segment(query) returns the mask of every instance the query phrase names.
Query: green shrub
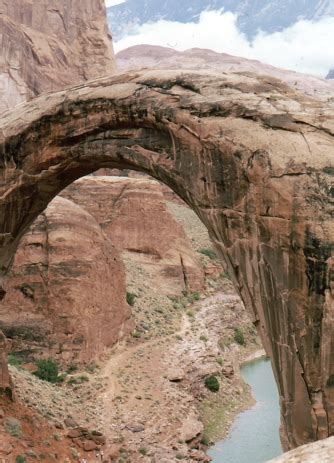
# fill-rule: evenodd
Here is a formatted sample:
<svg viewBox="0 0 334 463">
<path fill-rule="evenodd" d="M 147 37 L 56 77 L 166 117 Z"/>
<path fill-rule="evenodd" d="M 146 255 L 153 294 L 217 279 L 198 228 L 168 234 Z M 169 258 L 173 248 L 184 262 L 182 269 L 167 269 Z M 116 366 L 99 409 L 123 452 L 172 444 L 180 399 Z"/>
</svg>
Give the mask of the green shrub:
<svg viewBox="0 0 334 463">
<path fill-rule="evenodd" d="M 78 370 L 78 366 L 76 364 L 72 363 L 68 366 L 67 370 L 67 374 L 68 373 L 70 374 Z"/>
<path fill-rule="evenodd" d="M 18 438 L 22 437 L 22 429 L 20 421 L 13 417 L 9 417 L 4 420 L 4 428 L 7 433 L 14 437 Z"/>
<path fill-rule="evenodd" d="M 199 339 L 204 342 L 208 342 L 208 337 L 204 335 L 201 335 Z"/>
<path fill-rule="evenodd" d="M 211 259 L 216 259 L 217 257 L 217 256 L 214 250 L 210 248 L 203 248 L 199 250 L 200 253 L 210 258 Z"/>
<path fill-rule="evenodd" d="M 14 366 L 18 367 L 18 366 L 22 365 L 23 362 L 22 359 L 21 359 L 13 354 L 8 354 L 7 358 L 8 364 Z"/>
<path fill-rule="evenodd" d="M 85 367 L 85 369 L 86 371 L 92 374 L 93 374 L 100 368 L 99 365 L 94 362 L 93 362 L 89 364 Z"/>
<path fill-rule="evenodd" d="M 131 306 L 134 306 L 135 302 L 136 295 L 134 293 L 128 292 L 126 294 L 126 299 L 127 303 Z"/>
<path fill-rule="evenodd" d="M 217 357 L 216 362 L 217 360 L 217 362 L 221 367 L 223 365 L 224 361 L 222 357 Z"/>
<path fill-rule="evenodd" d="M 220 387 L 220 385 L 218 379 L 214 376 L 210 376 L 206 378 L 205 379 L 205 386 L 212 392 L 218 392 Z"/>
<path fill-rule="evenodd" d="M 236 328 L 234 332 L 234 338 L 235 342 L 236 342 L 240 345 L 245 345 L 245 340 L 244 335 L 241 329 L 240 328 Z"/>
<path fill-rule="evenodd" d="M 194 301 L 198 301 L 200 298 L 200 294 L 199 292 L 195 292 L 192 294 L 192 298 Z"/>
<path fill-rule="evenodd" d="M 139 449 L 139 452 L 140 454 L 145 456 L 146 454 L 147 456 L 147 449 L 143 447 Z"/>
<path fill-rule="evenodd" d="M 220 278 L 226 279 L 230 280 L 230 276 L 228 272 L 226 271 L 220 273 Z"/>
<path fill-rule="evenodd" d="M 201 444 L 207 447 L 210 445 L 210 439 L 204 434 L 202 437 L 200 443 L 201 441 Z"/>
<path fill-rule="evenodd" d="M 80 376 L 72 378 L 70 378 L 67 382 L 67 384 L 71 385 L 75 385 L 84 383 L 85 382 L 89 382 L 89 378 L 85 375 L 80 375 Z"/>
<path fill-rule="evenodd" d="M 26 463 L 26 458 L 24 456 L 20 455 L 19 454 L 16 458 L 16 463 Z"/>
<path fill-rule="evenodd" d="M 138 331 L 136 330 L 132 332 L 132 336 L 133 338 L 137 338 L 137 339 L 141 338 L 141 333 Z"/>
<path fill-rule="evenodd" d="M 326 385 L 329 387 L 333 387 L 334 385 L 334 375 L 331 375 L 328 379 Z"/>
<path fill-rule="evenodd" d="M 51 383 L 55 383 L 62 382 L 65 378 L 61 375 L 59 375 L 59 372 L 57 363 L 51 359 L 47 359 L 49 360 L 41 360 L 37 362 L 37 369 L 33 374 L 38 377 L 38 378 Z"/>
</svg>

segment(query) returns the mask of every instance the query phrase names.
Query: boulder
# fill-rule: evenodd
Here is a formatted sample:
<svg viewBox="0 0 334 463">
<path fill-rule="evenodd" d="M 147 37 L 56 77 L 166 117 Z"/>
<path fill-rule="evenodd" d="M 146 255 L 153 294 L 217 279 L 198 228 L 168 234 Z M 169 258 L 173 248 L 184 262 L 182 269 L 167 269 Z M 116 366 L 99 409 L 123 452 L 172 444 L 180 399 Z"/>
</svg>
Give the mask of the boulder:
<svg viewBox="0 0 334 463">
<path fill-rule="evenodd" d="M 203 423 L 201 423 L 198 419 L 198 418 L 193 415 L 191 415 L 186 418 L 182 424 L 180 431 L 180 440 L 187 442 L 189 442 L 193 440 L 197 437 L 202 433 L 204 428 Z"/>
</svg>

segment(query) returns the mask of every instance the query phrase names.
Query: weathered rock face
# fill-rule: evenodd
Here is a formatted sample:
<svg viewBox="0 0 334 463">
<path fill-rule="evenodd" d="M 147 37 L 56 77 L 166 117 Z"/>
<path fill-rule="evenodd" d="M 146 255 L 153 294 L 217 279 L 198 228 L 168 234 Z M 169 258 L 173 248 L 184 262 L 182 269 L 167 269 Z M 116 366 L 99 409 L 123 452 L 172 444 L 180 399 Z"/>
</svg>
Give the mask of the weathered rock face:
<svg viewBox="0 0 334 463">
<path fill-rule="evenodd" d="M 130 311 L 125 301 L 125 281 L 123 265 L 117 251 L 112 245 L 92 216 L 69 200 L 57 197 L 37 219 L 23 239 L 18 250 L 12 270 L 8 294 L 0 308 L 1 326 L 7 336 L 15 339 L 14 350 L 30 347 L 33 357 L 49 357 L 68 362 L 87 362 L 95 358 L 129 332 L 132 327 L 130 319 Z"/>
<path fill-rule="evenodd" d="M 117 249 L 130 252 L 133 258 L 141 263 L 146 269 L 151 277 L 152 284 L 164 294 L 171 295 L 180 295 L 183 291 L 194 292 L 202 289 L 204 284 L 204 277 L 203 270 L 199 261 L 190 247 L 183 228 L 175 221 L 167 209 L 162 190 L 158 182 L 145 178 L 141 179 L 101 176 L 96 177 L 90 176 L 75 182 L 62 192 L 62 195 L 70 199 L 83 207 L 93 215 Z"/>
<path fill-rule="evenodd" d="M 146 71 L 103 79 L 52 95 L 43 96 L 18 108 L 0 120 L 1 181 L 0 186 L 0 272 L 5 277 L 20 239 L 28 227 L 56 194 L 76 179 L 103 167 L 141 170 L 164 182 L 192 207 L 207 227 L 250 314 L 272 359 L 281 399 L 283 443 L 285 447 L 293 447 L 334 433 L 334 372 L 333 337 L 334 296 L 333 277 L 334 247 L 333 191 L 334 109 L 331 102 L 320 102 L 297 93 L 276 79 L 245 73 L 228 74 L 162 70 Z"/>
<path fill-rule="evenodd" d="M 313 76 L 278 68 L 261 62 L 223 53 L 218 53 L 212 50 L 195 48 L 180 52 L 180 51 L 165 47 L 148 45 L 137 45 L 123 50 L 116 55 L 117 62 L 117 66 L 120 71 L 132 71 L 136 69 L 150 68 L 171 69 L 190 69 L 205 70 L 217 72 L 219 70 L 226 72 L 247 72 L 258 73 L 264 75 L 270 75 L 283 81 L 292 87 L 314 98 L 327 100 L 333 96 L 334 90 L 334 82 Z"/>
<path fill-rule="evenodd" d="M 321 441 L 299 447 L 299 448 L 289 452 L 285 453 L 281 456 L 270 461 L 270 463 L 332 463 L 334 460 L 334 437 L 330 437 L 330 438 L 322 440 Z"/>
<path fill-rule="evenodd" d="M 0 112 L 30 98 L 47 91 L 54 91 L 75 83 L 109 74 L 114 71 L 114 58 L 112 44 L 108 31 L 105 14 L 104 0 L 73 0 L 69 2 L 61 2 L 57 0 L 44 0 L 36 2 L 29 0 L 0 0 L 0 28 L 1 32 L 0 43 L 1 50 L 0 63 Z"/>
<path fill-rule="evenodd" d="M 10 399 L 13 399 L 13 384 L 11 378 L 9 374 L 7 362 L 8 342 L 3 334 L 0 330 L 0 394 L 5 396 Z"/>
</svg>

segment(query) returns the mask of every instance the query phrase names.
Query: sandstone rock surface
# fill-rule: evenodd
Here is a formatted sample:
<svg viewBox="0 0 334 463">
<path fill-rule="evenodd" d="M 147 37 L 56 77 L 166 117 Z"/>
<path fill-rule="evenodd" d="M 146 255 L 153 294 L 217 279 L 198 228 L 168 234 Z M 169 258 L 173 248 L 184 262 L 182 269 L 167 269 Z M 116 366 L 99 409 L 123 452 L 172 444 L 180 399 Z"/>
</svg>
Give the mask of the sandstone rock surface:
<svg viewBox="0 0 334 463">
<path fill-rule="evenodd" d="M 302 446 L 295 450 L 285 453 L 281 456 L 273 460 L 269 463 L 332 463 L 334 460 L 334 437 L 329 438 L 310 444 Z"/>
<path fill-rule="evenodd" d="M 333 316 L 334 310 L 333 277 L 334 247 L 333 192 L 334 108 L 331 102 L 322 102 L 306 97 L 275 78 L 240 72 L 234 73 L 162 70 L 137 72 L 99 80 L 37 99 L 18 108 L 0 119 L 1 182 L 0 187 L 0 270 L 3 278 L 8 271 L 19 240 L 32 222 L 56 194 L 76 179 L 102 167 L 142 170 L 170 186 L 198 215 L 206 226 L 256 327 L 272 360 L 281 400 L 283 442 L 285 447 L 292 447 L 334 434 L 334 395 Z"/>
<path fill-rule="evenodd" d="M 8 343 L 3 333 L 0 330 L 0 394 L 4 394 L 8 399 L 13 399 L 13 384 L 8 370 L 7 361 Z"/>
<path fill-rule="evenodd" d="M 129 71 L 137 69 L 149 68 L 172 69 L 199 69 L 217 72 L 219 70 L 226 72 L 253 72 L 263 75 L 270 75 L 282 80 L 292 87 L 314 98 L 326 100 L 333 98 L 334 88 L 334 82 L 317 77 L 275 67 L 256 60 L 252 60 L 224 53 L 220 53 L 207 49 L 194 48 L 181 52 L 170 48 L 150 45 L 136 45 L 123 50 L 116 55 L 117 66 L 120 71 Z M 331 78 L 329 73 L 327 79 Z"/>
<path fill-rule="evenodd" d="M 34 357 L 49 357 L 68 362 L 87 362 L 92 360 L 127 334 L 132 327 L 130 319 L 131 312 L 125 301 L 125 280 L 123 264 L 118 253 L 93 217 L 79 206 L 64 198 L 57 197 L 37 219 L 23 239 L 17 252 L 10 279 L 10 289 L 0 308 L 1 327 L 7 335 L 15 340 L 13 350 L 21 350 L 29 346 Z"/>
<path fill-rule="evenodd" d="M 0 43 L 1 50 L 0 63 L 0 112 L 13 107 L 20 102 L 28 100 L 42 92 L 59 90 L 71 84 L 106 75 L 111 73 L 115 70 L 112 44 L 105 17 L 105 5 L 103 0 L 73 0 L 69 2 L 50 0 L 35 1 L 25 0 L 0 0 L 0 28 L 1 32 Z"/>
<path fill-rule="evenodd" d="M 97 176 L 90 176 L 79 180 L 68 187 L 61 194 L 80 205 L 94 216 L 115 247 L 121 251 L 126 251 L 147 270 L 153 285 L 160 290 L 162 294 L 173 295 L 180 295 L 183 291 L 192 292 L 202 290 L 204 283 L 204 274 L 200 262 L 190 247 L 182 226 L 177 223 L 167 209 L 162 190 L 157 182 L 146 178 L 138 179 L 121 177 Z"/>
</svg>

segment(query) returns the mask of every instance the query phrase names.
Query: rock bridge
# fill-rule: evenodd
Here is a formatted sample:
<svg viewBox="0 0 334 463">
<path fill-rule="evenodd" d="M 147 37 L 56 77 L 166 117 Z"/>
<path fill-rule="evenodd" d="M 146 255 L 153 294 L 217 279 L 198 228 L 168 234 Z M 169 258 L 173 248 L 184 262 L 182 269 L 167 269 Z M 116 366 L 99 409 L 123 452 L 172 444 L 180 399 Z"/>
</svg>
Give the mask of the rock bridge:
<svg viewBox="0 0 334 463">
<path fill-rule="evenodd" d="M 284 447 L 289 448 L 334 434 L 334 182 L 334 109 L 331 103 L 322 103 L 298 94 L 277 79 L 244 73 L 225 73 L 162 71 L 144 71 L 100 79 L 56 93 L 44 95 L 15 109 L 0 119 L 0 271 L 2 296 L 5 290 L 5 279 L 20 239 L 33 221 L 59 192 L 76 179 L 103 167 L 140 170 L 147 173 L 171 187 L 197 214 L 206 226 L 253 321 L 271 358 L 280 394 L 282 423 L 281 434 Z"/>
</svg>

